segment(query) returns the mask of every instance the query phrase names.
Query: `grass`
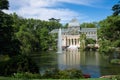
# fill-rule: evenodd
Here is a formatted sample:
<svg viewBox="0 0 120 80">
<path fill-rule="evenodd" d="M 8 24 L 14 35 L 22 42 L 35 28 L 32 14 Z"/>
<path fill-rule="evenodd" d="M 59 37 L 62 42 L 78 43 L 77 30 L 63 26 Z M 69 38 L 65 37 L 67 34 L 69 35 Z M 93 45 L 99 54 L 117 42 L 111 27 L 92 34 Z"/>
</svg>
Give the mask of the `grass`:
<svg viewBox="0 0 120 80">
<path fill-rule="evenodd" d="M 54 79 L 22 79 L 9 77 L 0 77 L 0 80 L 56 80 Z M 103 78 L 90 78 L 86 79 L 75 79 L 78 80 L 109 80 L 111 79 Z M 76 80 L 74 79 L 58 79 L 61 80 Z"/>
</svg>

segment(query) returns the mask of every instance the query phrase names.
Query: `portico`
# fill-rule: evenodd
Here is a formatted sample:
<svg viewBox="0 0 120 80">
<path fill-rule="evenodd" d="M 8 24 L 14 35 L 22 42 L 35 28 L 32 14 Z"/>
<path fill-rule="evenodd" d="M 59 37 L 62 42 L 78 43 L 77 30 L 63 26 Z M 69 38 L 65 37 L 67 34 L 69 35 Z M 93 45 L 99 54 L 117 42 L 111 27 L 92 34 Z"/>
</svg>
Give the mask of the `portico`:
<svg viewBox="0 0 120 80">
<path fill-rule="evenodd" d="M 69 46 L 73 45 L 79 47 L 80 47 L 80 35 L 62 35 L 62 46 Z"/>
</svg>

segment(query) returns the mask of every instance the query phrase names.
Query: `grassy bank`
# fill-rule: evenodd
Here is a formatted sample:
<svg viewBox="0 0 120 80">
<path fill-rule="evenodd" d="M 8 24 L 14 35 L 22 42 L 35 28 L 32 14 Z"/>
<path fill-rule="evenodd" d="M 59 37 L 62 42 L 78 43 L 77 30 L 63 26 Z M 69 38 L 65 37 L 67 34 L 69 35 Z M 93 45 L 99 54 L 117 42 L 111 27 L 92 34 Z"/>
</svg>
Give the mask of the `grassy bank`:
<svg viewBox="0 0 120 80">
<path fill-rule="evenodd" d="M 0 77 L 0 80 L 48 80 L 49 79 L 26 79 L 24 78 L 22 79 L 23 78 L 18 78 L 6 77 Z M 79 80 L 109 80 L 111 79 L 103 78 L 91 78 L 87 79 L 76 79 Z M 58 79 L 61 80 L 75 80 L 73 79 Z M 53 80 L 55 79 L 50 79 L 49 80 Z"/>
</svg>

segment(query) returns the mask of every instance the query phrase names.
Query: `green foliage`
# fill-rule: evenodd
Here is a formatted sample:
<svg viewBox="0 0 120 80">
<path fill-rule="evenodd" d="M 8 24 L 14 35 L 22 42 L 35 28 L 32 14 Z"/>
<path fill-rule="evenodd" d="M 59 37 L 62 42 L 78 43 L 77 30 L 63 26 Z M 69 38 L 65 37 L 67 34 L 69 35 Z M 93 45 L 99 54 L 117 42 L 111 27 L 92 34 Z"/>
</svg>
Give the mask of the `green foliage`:
<svg viewBox="0 0 120 80">
<path fill-rule="evenodd" d="M 59 22 L 60 20 L 61 19 L 50 18 L 49 21 L 52 22 Z"/>
<path fill-rule="evenodd" d="M 85 41 L 86 46 L 88 44 L 95 44 L 96 42 L 96 40 L 94 40 L 91 38 L 87 38 Z"/>
<path fill-rule="evenodd" d="M 49 34 L 51 30 L 61 27 L 61 24 L 55 21 L 44 21 L 32 19 L 25 19 L 18 16 L 15 13 L 10 15 L 12 16 L 14 22 L 13 26 L 15 30 L 16 38 L 19 39 L 20 43 L 21 41 L 21 45 L 20 47 L 22 51 L 23 55 L 25 53 L 29 53 L 39 51 L 45 51 L 49 49 L 50 47 L 55 49 L 56 47 L 55 48 L 56 44 L 55 37 L 50 34 Z"/>
<path fill-rule="evenodd" d="M 100 22 L 100 25 L 101 27 L 99 31 L 99 36 L 100 42 L 99 40 L 100 46 L 100 52 L 107 53 L 107 52 L 110 53 L 114 51 L 112 48 L 113 47 L 120 47 L 120 27 L 119 29 L 120 23 L 119 25 L 120 21 L 120 16 L 119 15 L 117 16 L 112 16 L 106 17 L 108 18 Z"/>
<path fill-rule="evenodd" d="M 81 34 L 80 36 L 80 40 L 81 44 L 80 42 L 80 47 L 81 49 L 85 49 L 85 45 L 86 35 L 85 34 Z"/>
<path fill-rule="evenodd" d="M 100 27 L 101 25 L 100 31 L 101 35 L 100 33 L 100 38 L 105 39 L 107 39 L 113 41 L 120 39 L 120 27 L 119 29 L 120 23 L 119 25 L 120 21 L 120 16 L 109 16 L 108 18 L 100 22 Z"/>
<path fill-rule="evenodd" d="M 79 26 L 82 28 L 96 28 L 96 25 L 93 23 L 83 23 Z"/>
<path fill-rule="evenodd" d="M 41 77 L 41 75 L 39 74 L 35 74 L 27 72 L 23 73 L 15 73 L 13 74 L 13 78 L 26 79 L 40 79 Z"/>
<path fill-rule="evenodd" d="M 18 79 L 26 79 L 24 80 L 29 79 L 83 79 L 84 78 L 82 73 L 81 70 L 72 69 L 66 70 L 52 69 L 48 70 L 46 70 L 44 74 L 43 72 L 43 75 L 36 73 L 38 74 L 34 73 L 34 74 L 30 72 L 18 72 L 11 75 L 13 78 Z"/>
<path fill-rule="evenodd" d="M 113 12 L 114 10 L 113 15 L 116 16 L 120 14 L 120 1 L 112 7 Z"/>
<path fill-rule="evenodd" d="M 7 14 L 6 14 L 1 11 L 0 12 L 0 36 L 1 34 L 0 39 L 0 54 L 8 54 L 9 56 L 13 56 L 18 54 L 20 51 L 20 46 L 19 48 L 20 42 L 18 41 L 19 40 L 15 38 L 14 33 L 14 27 L 12 26 L 13 22 L 13 21 L 12 17 Z"/>
<path fill-rule="evenodd" d="M 120 64 L 120 59 L 112 59 L 111 62 L 113 64 Z"/>
<path fill-rule="evenodd" d="M 111 80 L 120 80 L 120 75 L 115 75 L 113 76 L 112 76 Z"/>
<path fill-rule="evenodd" d="M 51 45 L 52 46 L 53 45 L 54 50 L 56 47 L 55 48 L 56 43 L 55 38 L 51 35 L 49 34 L 51 30 L 56 29 L 62 26 L 59 22 L 60 21 L 44 21 L 32 19 L 25 19 L 21 17 L 19 17 L 16 13 L 8 15 L 4 13 L 0 10 L 0 36 L 1 34 L 0 41 L 0 54 L 8 54 L 9 56 L 13 56 L 18 54 L 19 53 L 28 54 L 32 52 L 41 51 L 45 51 L 49 49 Z M 8 1 L 6 0 L 0 0 L 0 9 L 7 9 L 8 7 Z"/>
<path fill-rule="evenodd" d="M 67 23 L 62 27 L 64 28 L 68 28 L 68 23 Z"/>
<path fill-rule="evenodd" d="M 8 0 L 0 0 L 0 10 L 4 9 L 8 9 L 9 5 Z"/>
<path fill-rule="evenodd" d="M 91 51 L 96 51 L 97 48 L 93 46 L 96 44 L 96 40 L 95 40 L 91 38 L 87 38 L 86 40 L 85 38 L 85 49 L 84 50 L 88 51 L 93 50 Z"/>
<path fill-rule="evenodd" d="M 14 27 L 12 26 L 13 24 L 13 19 L 10 15 L 6 14 L 5 13 L 1 11 L 3 9 L 8 9 L 8 4 L 9 6 L 8 0 L 0 0 L 0 55 L 1 54 L 7 55 L 6 54 L 10 56 L 14 56 L 18 54 L 19 52 L 20 54 L 20 44 L 19 40 L 15 38 L 14 33 Z"/>
<path fill-rule="evenodd" d="M 22 72 L 28 72 L 35 73 L 39 73 L 39 69 L 34 61 L 29 57 L 25 55 L 19 55 L 14 57 L 13 57 L 7 61 L 4 61 L 0 62 L 0 75 L 5 76 L 12 75 L 13 73 Z"/>
<path fill-rule="evenodd" d="M 113 46 L 116 47 L 120 47 L 120 40 L 116 40 L 115 42 L 114 40 Z"/>
<path fill-rule="evenodd" d="M 99 40 L 100 49 L 99 47 L 99 52 L 102 53 L 103 53 L 107 55 L 114 52 L 114 50 L 111 45 L 112 45 L 111 41 L 107 40 L 101 40 L 100 42 Z"/>
<path fill-rule="evenodd" d="M 51 70 L 47 70 L 43 76 L 43 78 L 52 79 L 78 79 L 83 78 L 83 76 L 81 70 L 72 69 L 68 70 L 62 70 L 55 69 Z"/>
<path fill-rule="evenodd" d="M 9 60 L 11 58 L 7 55 L 0 55 L 0 62 Z"/>
</svg>

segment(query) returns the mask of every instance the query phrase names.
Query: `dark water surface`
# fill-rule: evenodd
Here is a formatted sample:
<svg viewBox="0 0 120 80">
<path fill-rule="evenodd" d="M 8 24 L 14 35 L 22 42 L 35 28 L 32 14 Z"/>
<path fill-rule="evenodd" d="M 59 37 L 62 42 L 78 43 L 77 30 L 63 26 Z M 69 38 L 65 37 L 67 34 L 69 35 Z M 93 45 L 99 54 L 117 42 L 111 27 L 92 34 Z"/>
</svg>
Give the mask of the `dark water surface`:
<svg viewBox="0 0 120 80">
<path fill-rule="evenodd" d="M 63 53 L 59 54 L 58 54 L 55 52 L 46 52 L 42 54 L 33 56 L 33 57 L 39 66 L 40 70 L 40 71 L 42 74 L 45 70 L 54 68 L 58 68 L 62 70 L 66 69 L 70 69 L 73 68 L 83 70 L 81 71 L 85 74 L 90 74 L 91 76 L 91 77 L 95 78 L 105 75 L 109 75 L 120 74 L 120 65 L 114 65 L 109 63 L 109 61 L 108 56 L 102 55 L 104 54 L 100 54 L 97 52 L 88 52 L 72 51 L 64 51 Z"/>
</svg>

